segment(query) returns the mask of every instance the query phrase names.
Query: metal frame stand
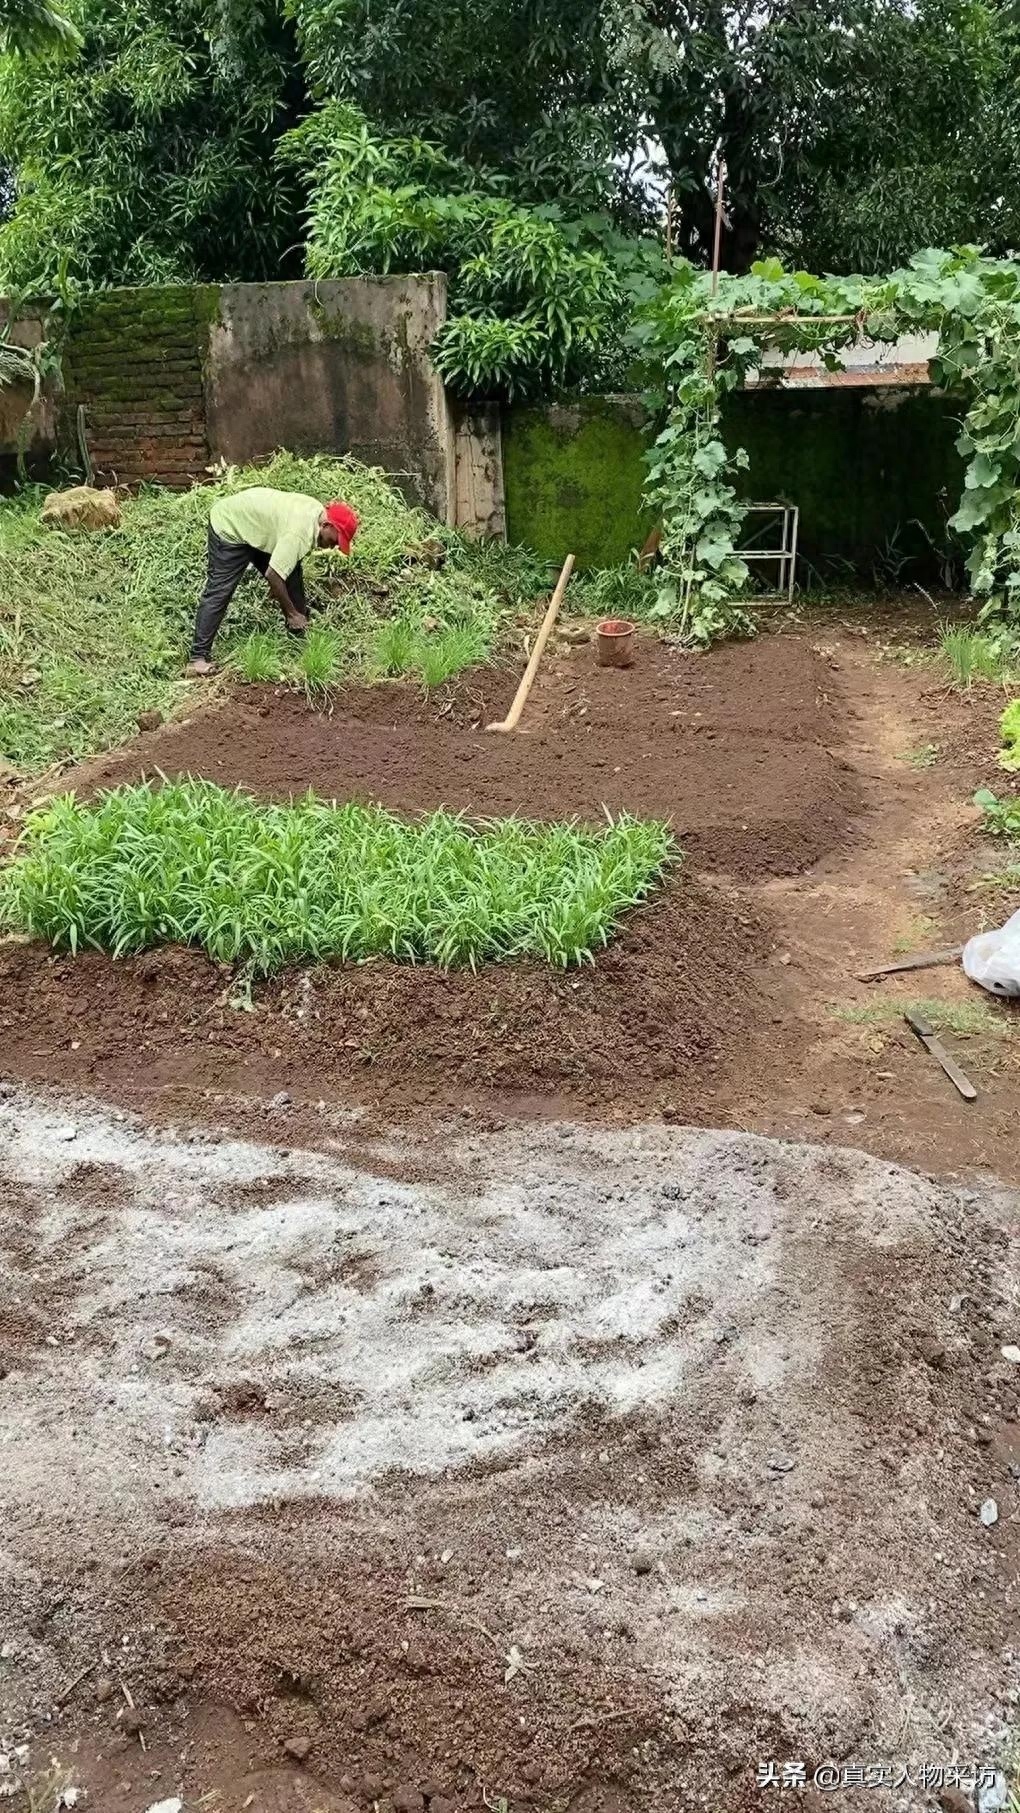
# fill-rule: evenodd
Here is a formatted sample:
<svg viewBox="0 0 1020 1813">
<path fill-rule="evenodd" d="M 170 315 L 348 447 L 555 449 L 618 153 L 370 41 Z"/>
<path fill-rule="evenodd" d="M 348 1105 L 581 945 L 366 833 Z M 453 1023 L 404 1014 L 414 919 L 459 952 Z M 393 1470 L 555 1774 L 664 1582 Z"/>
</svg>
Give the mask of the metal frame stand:
<svg viewBox="0 0 1020 1813">
<path fill-rule="evenodd" d="M 792 605 L 795 580 L 799 530 L 799 508 L 781 503 L 753 503 L 745 506 L 747 516 L 764 515 L 782 518 L 782 541 L 779 547 L 762 548 L 755 545 L 738 549 L 738 557 L 748 563 L 773 561 L 777 568 L 777 586 L 774 598 Z"/>
</svg>

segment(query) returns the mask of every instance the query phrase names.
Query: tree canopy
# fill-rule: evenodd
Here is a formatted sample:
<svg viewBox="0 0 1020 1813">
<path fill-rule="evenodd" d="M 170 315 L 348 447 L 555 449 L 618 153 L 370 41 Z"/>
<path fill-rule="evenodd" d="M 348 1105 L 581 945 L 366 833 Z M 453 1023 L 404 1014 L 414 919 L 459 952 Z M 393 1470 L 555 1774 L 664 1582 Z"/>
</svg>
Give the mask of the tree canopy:
<svg viewBox="0 0 1020 1813">
<path fill-rule="evenodd" d="M 81 45 L 62 60 L 14 55 L 18 18 L 52 17 L 39 0 L 0 0 L 0 156 L 15 174 L 16 199 L 0 235 L 0 288 L 20 293 L 63 286 L 437 268 L 448 271 L 456 315 L 439 354 L 450 377 L 467 388 L 610 382 L 623 371 L 619 328 L 659 265 L 667 194 L 673 249 L 702 268 L 710 258 L 715 180 L 721 157 L 729 171 L 723 265 L 738 274 L 763 254 L 834 274 L 887 270 L 927 243 L 979 243 L 1001 256 L 1020 240 L 1020 29 L 1008 0 L 66 0 Z"/>
</svg>

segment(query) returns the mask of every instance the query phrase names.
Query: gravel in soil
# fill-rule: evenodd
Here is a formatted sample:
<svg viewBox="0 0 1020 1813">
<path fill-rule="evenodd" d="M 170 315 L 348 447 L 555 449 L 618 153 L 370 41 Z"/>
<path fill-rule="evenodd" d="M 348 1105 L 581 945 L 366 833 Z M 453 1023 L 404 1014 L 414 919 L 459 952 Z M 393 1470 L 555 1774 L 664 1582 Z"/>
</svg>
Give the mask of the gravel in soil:
<svg viewBox="0 0 1020 1813">
<path fill-rule="evenodd" d="M 239 1808 L 266 1783 L 265 1806 L 480 1812 L 482 1805 L 676 1813 L 677 1805 L 737 1813 L 758 1806 L 757 1761 L 991 1760 L 1015 1700 L 1018 1369 L 1002 1351 L 1014 1339 L 1018 1198 L 1008 1192 L 951 1190 L 861 1154 L 681 1129 L 584 1130 L 567 1124 L 448 1142 L 446 1181 L 400 1184 L 326 1157 L 213 1139 L 155 1136 L 92 1106 L 21 1096 L 0 1101 L 0 1270 L 4 1303 L 24 1312 L 0 1389 L 3 1417 L 4 1742 L 28 1745 L 25 1770 L 67 1757 L 104 1813 L 138 1813 L 173 1792 L 195 1805 L 233 1769 L 224 1804 Z M 872 1794 L 869 1805 L 921 1809 L 926 1798 Z M 104 1222 L 95 1220 L 103 1177 L 116 1175 Z"/>
</svg>

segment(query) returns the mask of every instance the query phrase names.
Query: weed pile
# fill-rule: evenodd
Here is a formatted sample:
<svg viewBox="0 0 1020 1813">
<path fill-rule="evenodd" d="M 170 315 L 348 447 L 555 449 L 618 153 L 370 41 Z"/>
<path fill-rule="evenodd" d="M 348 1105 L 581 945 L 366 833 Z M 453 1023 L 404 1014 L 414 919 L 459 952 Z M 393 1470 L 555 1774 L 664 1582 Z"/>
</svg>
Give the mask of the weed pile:
<svg viewBox="0 0 1020 1813">
<path fill-rule="evenodd" d="M 118 789 L 87 805 L 67 794 L 28 819 L 17 855 L 0 882 L 0 915 L 7 926 L 74 952 L 88 945 L 118 956 L 169 942 L 200 946 L 212 958 L 268 974 L 294 962 L 389 958 L 450 966 L 537 956 L 558 967 L 577 964 L 605 945 L 619 915 L 646 897 L 672 856 L 671 836 L 663 824 L 622 818 L 595 832 L 568 825 L 538 827 L 515 819 L 473 825 L 443 812 L 409 823 L 377 807 L 329 804 L 311 794 L 298 803 L 274 806 L 201 780 L 154 787 L 142 784 Z"/>
<path fill-rule="evenodd" d="M 430 685 L 489 653 L 505 614 L 532 600 L 547 585 L 545 568 L 522 550 L 469 544 L 405 502 L 383 474 L 347 459 L 280 454 L 265 466 L 226 470 L 215 483 L 182 493 L 150 488 L 123 502 L 122 526 L 99 534 L 67 534 L 40 524 L 41 491 L 4 503 L 0 516 L 0 758 L 29 771 L 113 745 L 132 733 L 139 710 L 171 708 L 179 693 L 196 604 L 204 581 L 208 515 L 215 496 L 256 484 L 352 502 L 362 522 L 350 561 L 324 550 L 309 560 L 305 577 L 321 634 L 313 644 L 288 644 L 263 582 L 256 575 L 242 583 L 215 651 L 250 678 L 288 678 L 316 689 L 349 673 L 415 671 Z M 393 667 L 393 638 L 404 635 L 411 654 L 405 669 Z M 423 545 L 439 553 L 438 567 L 418 557 Z"/>
</svg>

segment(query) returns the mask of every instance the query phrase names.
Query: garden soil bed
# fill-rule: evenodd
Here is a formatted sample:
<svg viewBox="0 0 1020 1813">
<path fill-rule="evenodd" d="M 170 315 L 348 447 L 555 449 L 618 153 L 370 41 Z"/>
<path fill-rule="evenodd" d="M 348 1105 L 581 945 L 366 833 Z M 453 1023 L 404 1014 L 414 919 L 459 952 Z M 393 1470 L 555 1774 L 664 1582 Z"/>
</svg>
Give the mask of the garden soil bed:
<svg viewBox="0 0 1020 1813">
<path fill-rule="evenodd" d="M 668 819 L 693 865 L 746 878 L 802 872 L 846 839 L 848 823 L 862 803 L 855 782 L 830 747 L 840 739 L 840 703 L 832 673 L 804 639 L 771 636 L 697 657 L 644 637 L 631 670 L 600 670 L 588 645 L 562 651 L 541 675 L 516 735 L 486 734 L 485 725 L 504 716 L 519 674 L 479 670 L 428 699 L 410 683 L 345 687 L 326 708 L 315 708 L 294 690 L 260 687 L 236 690 L 211 712 L 174 724 L 78 772 L 79 790 L 115 785 L 159 770 L 171 777 L 189 773 L 279 799 L 312 788 L 328 798 L 372 800 L 409 815 L 442 807 L 482 818 L 512 814 L 539 819 L 604 821 L 605 811 Z"/>
<path fill-rule="evenodd" d="M 486 735 L 484 725 L 505 711 L 517 674 L 475 674 L 430 700 L 408 685 L 347 688 L 323 711 L 284 689 L 245 689 L 208 702 L 208 708 L 81 769 L 69 781 L 85 793 L 147 774 L 197 774 L 278 798 L 313 787 L 328 797 L 373 799 L 408 814 L 442 806 L 471 814 L 602 820 L 605 810 L 670 818 L 685 854 L 683 869 L 649 905 L 629 915 L 596 965 L 565 974 L 533 962 L 451 973 L 390 963 L 303 971 L 261 986 L 239 1007 L 230 976 L 197 953 L 169 950 L 114 964 L 96 954 L 72 961 L 17 942 L 0 948 L 0 1025 L 6 1074 L 91 1087 L 163 1115 L 255 1113 L 280 1090 L 294 1096 L 297 1113 L 345 1100 L 403 1116 L 417 1107 L 593 1115 L 611 1120 L 658 1112 L 695 1123 L 729 1118 L 724 1108 L 761 1069 L 791 1005 L 768 914 L 738 897 L 730 884 L 799 874 L 850 838 L 863 793 L 833 748 L 840 735 L 840 702 L 827 664 L 801 638 L 775 637 L 696 658 L 645 638 L 634 670 L 603 672 L 587 646 L 560 651 L 543 674 L 519 736 Z"/>
</svg>

